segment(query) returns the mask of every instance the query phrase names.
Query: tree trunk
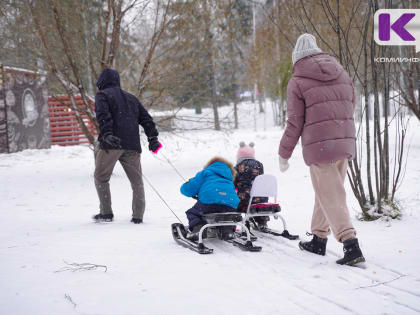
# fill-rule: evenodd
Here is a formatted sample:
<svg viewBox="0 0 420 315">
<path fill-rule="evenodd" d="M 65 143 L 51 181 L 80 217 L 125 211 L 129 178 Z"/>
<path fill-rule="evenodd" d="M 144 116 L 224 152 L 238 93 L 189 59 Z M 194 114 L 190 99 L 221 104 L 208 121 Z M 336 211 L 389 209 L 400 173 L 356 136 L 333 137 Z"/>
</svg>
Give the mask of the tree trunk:
<svg viewBox="0 0 420 315">
<path fill-rule="evenodd" d="M 364 43 L 363 42 L 364 60 L 364 84 L 363 82 L 365 104 L 365 108 L 366 136 L 367 162 L 367 179 L 368 183 L 369 199 L 370 205 L 374 205 L 375 201 L 372 185 L 371 170 L 371 157 L 370 122 L 370 107 L 369 100 L 368 77 L 368 54 L 367 37 L 370 17 L 371 7 L 369 6 L 368 16 L 369 16 L 366 20 L 363 39 Z"/>
<path fill-rule="evenodd" d="M 371 40 L 371 62 L 372 80 L 374 99 L 374 150 L 375 172 L 376 189 L 377 197 L 377 205 L 378 213 L 382 213 L 382 188 L 382 171 L 383 167 L 382 162 L 382 147 L 381 143 L 380 120 L 379 102 L 378 81 L 378 73 L 376 64 L 374 60 L 376 53 L 376 45 L 374 41 L 373 35 L 373 31 L 372 29 Z M 372 4 L 374 7 L 373 12 L 376 12 L 378 5 L 376 0 Z"/>
<path fill-rule="evenodd" d="M 390 72 L 384 62 L 383 64 L 384 89 L 384 140 L 383 144 L 384 176 L 384 199 L 388 201 L 389 193 L 389 131 L 388 125 L 389 105 L 390 101 L 389 98 L 390 86 L 390 82 L 389 78 Z M 384 49 L 388 52 L 390 50 L 387 48 Z"/>
<path fill-rule="evenodd" d="M 263 91 L 260 91 L 258 96 L 259 108 L 259 113 L 263 113 L 265 112 L 263 104 L 263 97 L 264 99 L 263 95 L 265 95 L 261 92 Z"/>
<path fill-rule="evenodd" d="M 213 36 L 210 29 L 211 9 L 207 5 L 208 0 L 204 0 L 203 3 L 204 14 L 205 26 L 205 40 L 207 52 L 207 66 L 209 77 L 208 81 L 210 86 L 211 98 L 211 102 L 213 110 L 214 116 L 214 126 L 215 130 L 221 130 L 218 109 L 218 102 L 216 90 L 216 85 L 214 69 L 214 58 L 212 48 L 213 50 Z"/>
<path fill-rule="evenodd" d="M 235 38 L 234 37 L 234 30 L 233 30 L 231 21 L 230 20 L 228 24 L 229 38 L 229 47 L 231 74 L 231 83 L 230 81 L 231 87 L 230 92 L 233 100 L 234 118 L 234 129 L 238 129 L 239 124 L 238 119 L 238 109 L 237 105 L 238 103 L 236 78 L 236 72 L 237 66 L 236 68 L 237 63 L 235 62 L 234 45 Z"/>
<path fill-rule="evenodd" d="M 84 2 L 83 3 L 83 9 L 81 13 L 82 17 L 83 29 L 83 35 L 82 33 L 84 43 L 85 53 L 85 58 L 86 65 L 89 65 L 90 63 L 91 58 L 90 53 L 88 39 L 88 30 L 86 20 L 86 12 L 85 8 L 87 8 L 88 4 Z M 92 73 L 91 71 L 87 70 L 87 74 L 88 94 L 90 95 L 94 95 L 94 90 L 92 82 L 93 82 Z"/>
<path fill-rule="evenodd" d="M 235 97 L 234 102 L 234 128 L 237 129 L 239 128 L 238 116 L 237 101 Z"/>
</svg>

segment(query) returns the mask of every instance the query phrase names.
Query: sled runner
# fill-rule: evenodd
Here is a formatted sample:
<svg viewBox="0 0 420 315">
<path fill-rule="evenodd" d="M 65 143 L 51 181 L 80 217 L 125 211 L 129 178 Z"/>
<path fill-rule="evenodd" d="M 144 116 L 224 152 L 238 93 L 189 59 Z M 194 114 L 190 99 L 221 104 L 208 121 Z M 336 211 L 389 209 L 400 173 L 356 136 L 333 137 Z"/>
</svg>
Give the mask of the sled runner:
<svg viewBox="0 0 420 315">
<path fill-rule="evenodd" d="M 250 229 L 250 225 L 252 224 L 252 228 L 260 232 L 284 237 L 290 240 L 295 240 L 300 237 L 297 235 L 292 235 L 288 232 L 284 218 L 279 213 L 281 210 L 280 205 L 276 203 L 277 195 L 277 181 L 274 175 L 264 174 L 256 177 L 251 188 L 249 202 L 244 220 L 246 226 Z M 265 216 L 271 216 L 276 219 L 280 218 L 283 224 L 283 231 L 281 232 L 265 227 L 259 227 L 253 219 L 255 217 L 263 217 Z M 266 203 L 252 204 L 253 197 L 274 197 L 274 203 Z"/>
<path fill-rule="evenodd" d="M 203 243 L 199 244 L 186 238 L 187 234 L 187 231 L 185 227 L 180 223 L 173 223 L 171 226 L 173 238 L 179 244 L 185 247 L 195 251 L 201 254 L 209 254 L 213 252 L 213 249 L 205 247 Z"/>
<path fill-rule="evenodd" d="M 207 222 L 200 230 L 198 236 L 198 242 L 187 238 L 187 229 L 182 224 L 178 223 L 172 224 L 172 234 L 175 241 L 179 244 L 201 254 L 209 254 L 213 252 L 213 249 L 209 248 L 204 245 L 204 233 L 210 239 L 211 235 L 234 245 L 245 251 L 261 251 L 262 247 L 253 245 L 251 239 L 251 235 L 248 229 L 242 221 L 242 217 L 240 213 L 234 212 L 228 212 L 226 213 L 212 213 L 203 215 L 203 219 Z M 226 231 L 222 228 L 227 227 L 235 227 L 236 225 L 240 225 L 247 236 L 243 238 L 239 238 L 232 232 L 227 238 Z"/>
</svg>

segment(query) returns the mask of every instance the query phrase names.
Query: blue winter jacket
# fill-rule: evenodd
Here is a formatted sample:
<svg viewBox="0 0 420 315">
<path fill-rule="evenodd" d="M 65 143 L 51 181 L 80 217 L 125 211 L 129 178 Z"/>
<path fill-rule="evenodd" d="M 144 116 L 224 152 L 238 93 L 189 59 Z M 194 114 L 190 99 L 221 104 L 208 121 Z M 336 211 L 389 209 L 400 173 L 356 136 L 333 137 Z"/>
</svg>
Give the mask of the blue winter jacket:
<svg viewBox="0 0 420 315">
<path fill-rule="evenodd" d="M 181 193 L 188 197 L 198 196 L 199 201 L 204 204 L 216 204 L 229 206 L 236 209 L 240 201 L 235 191 L 235 188 L 233 182 L 233 178 L 231 170 L 228 165 L 220 161 L 216 161 L 208 166 L 203 170 L 197 173 L 196 176 L 181 186 Z"/>
</svg>

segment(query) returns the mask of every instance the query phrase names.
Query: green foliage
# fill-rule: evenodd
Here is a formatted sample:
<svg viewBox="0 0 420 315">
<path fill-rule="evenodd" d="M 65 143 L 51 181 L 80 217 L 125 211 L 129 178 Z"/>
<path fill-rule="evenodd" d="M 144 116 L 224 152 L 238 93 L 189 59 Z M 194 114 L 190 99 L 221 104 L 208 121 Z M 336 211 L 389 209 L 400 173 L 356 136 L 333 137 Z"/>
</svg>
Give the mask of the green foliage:
<svg viewBox="0 0 420 315">
<path fill-rule="evenodd" d="M 292 76 L 292 71 L 293 69 L 291 60 L 289 60 L 282 65 L 280 71 L 280 92 L 282 101 L 285 101 L 286 97 L 287 90 L 287 86 L 289 81 Z"/>
<path fill-rule="evenodd" d="M 200 7 L 197 2 L 193 1 L 173 2 L 168 15 L 172 17 L 172 22 L 167 29 L 164 36 L 164 43 L 171 51 L 166 60 L 168 68 L 165 76 L 160 79 L 157 83 L 159 87 L 165 89 L 170 96 L 175 100 L 178 106 L 189 107 L 200 107 L 206 105 L 207 101 L 211 94 L 209 80 L 211 68 L 209 66 L 208 54 L 203 34 L 204 24 L 204 20 L 203 16 L 204 12 L 200 11 Z"/>
<path fill-rule="evenodd" d="M 289 81 L 292 75 L 292 65 L 290 61 L 286 61 L 276 67 L 273 67 L 273 71 L 268 71 L 266 74 L 266 79 L 264 84 L 264 88 L 267 94 L 271 99 L 275 99 L 280 100 L 283 102 L 285 101 L 288 81 Z"/>
<path fill-rule="evenodd" d="M 164 89 L 175 102 L 177 106 L 195 108 L 208 106 L 215 102 L 219 105 L 234 101 L 241 84 L 241 79 L 245 73 L 247 65 L 243 52 L 252 30 L 252 14 L 250 2 L 243 0 L 235 0 L 231 2 L 223 2 L 212 0 L 206 0 L 206 3 L 193 0 L 175 1 L 171 6 L 168 14 L 171 21 L 163 36 L 160 51 L 171 51 L 165 58 L 164 73 L 156 83 L 156 90 Z"/>
</svg>

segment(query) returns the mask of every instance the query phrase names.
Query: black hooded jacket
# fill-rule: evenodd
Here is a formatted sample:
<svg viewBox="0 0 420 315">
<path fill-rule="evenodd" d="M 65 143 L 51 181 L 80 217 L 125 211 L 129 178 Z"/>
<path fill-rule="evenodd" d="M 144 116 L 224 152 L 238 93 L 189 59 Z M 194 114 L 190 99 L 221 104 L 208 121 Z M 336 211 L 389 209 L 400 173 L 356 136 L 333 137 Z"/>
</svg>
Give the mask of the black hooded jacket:
<svg viewBox="0 0 420 315">
<path fill-rule="evenodd" d="M 106 68 L 100 75 L 96 84 L 99 90 L 95 98 L 95 108 L 96 116 L 99 126 L 99 139 L 101 149 L 116 149 L 111 147 L 103 141 L 104 137 L 111 134 L 121 139 L 121 149 L 126 150 L 133 150 L 141 152 L 139 129 L 139 124 L 142 126 L 148 138 L 158 136 L 158 132 L 152 118 L 136 97 L 120 88 L 120 80 L 118 72 L 112 69 Z"/>
</svg>

